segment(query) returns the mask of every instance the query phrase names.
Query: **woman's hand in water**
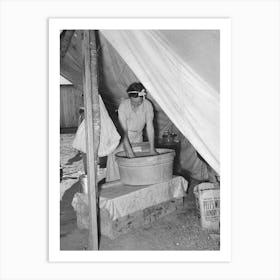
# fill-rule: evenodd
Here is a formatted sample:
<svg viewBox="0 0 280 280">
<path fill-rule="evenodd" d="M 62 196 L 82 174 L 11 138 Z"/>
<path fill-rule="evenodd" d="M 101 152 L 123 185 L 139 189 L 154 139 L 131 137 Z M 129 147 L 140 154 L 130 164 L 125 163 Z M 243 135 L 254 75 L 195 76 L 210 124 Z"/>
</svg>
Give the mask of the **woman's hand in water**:
<svg viewBox="0 0 280 280">
<path fill-rule="evenodd" d="M 155 149 L 151 149 L 150 151 L 150 155 L 158 155 L 159 154 Z"/>
<path fill-rule="evenodd" d="M 135 156 L 135 155 L 132 150 L 131 151 L 127 151 L 126 154 L 127 157 L 130 158 L 134 158 Z"/>
</svg>

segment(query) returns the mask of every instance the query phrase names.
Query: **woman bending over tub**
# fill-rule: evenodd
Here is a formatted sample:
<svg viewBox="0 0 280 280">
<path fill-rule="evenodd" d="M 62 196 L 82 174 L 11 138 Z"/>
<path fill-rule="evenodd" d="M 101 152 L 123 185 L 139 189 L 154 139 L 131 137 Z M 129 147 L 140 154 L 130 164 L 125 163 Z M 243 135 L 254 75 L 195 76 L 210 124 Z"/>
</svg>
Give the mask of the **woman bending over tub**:
<svg viewBox="0 0 280 280">
<path fill-rule="evenodd" d="M 120 145 L 114 152 L 108 156 L 107 167 L 106 182 L 114 181 L 120 179 L 119 171 L 115 156 L 116 153 L 124 150 L 127 156 L 131 158 L 135 156 L 132 147 L 137 150 L 137 147 L 144 146 L 139 144 L 143 142 L 143 132 L 145 125 L 149 142 L 149 146 L 150 154 L 153 155 L 157 154 L 154 145 L 154 131 L 153 120 L 154 116 L 153 107 L 150 101 L 145 98 L 146 94 L 146 90 L 142 84 L 143 83 L 133 83 L 127 88 L 128 97 L 130 98 L 124 100 L 120 105 L 118 111 L 118 116 L 121 127 L 123 131 L 123 137 L 122 141 Z"/>
</svg>

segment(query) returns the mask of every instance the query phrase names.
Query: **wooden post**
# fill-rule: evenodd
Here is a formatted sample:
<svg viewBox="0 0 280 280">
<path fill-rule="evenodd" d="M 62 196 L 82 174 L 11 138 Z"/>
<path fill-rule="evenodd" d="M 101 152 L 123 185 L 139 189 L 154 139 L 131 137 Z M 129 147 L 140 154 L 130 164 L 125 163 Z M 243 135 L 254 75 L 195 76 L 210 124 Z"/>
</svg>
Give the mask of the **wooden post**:
<svg viewBox="0 0 280 280">
<path fill-rule="evenodd" d="M 84 30 L 83 47 L 83 61 L 84 65 L 83 78 L 84 103 L 85 107 L 86 140 L 87 148 L 87 167 L 88 187 L 89 209 L 90 226 L 89 235 L 89 250 L 98 250 L 98 222 L 97 218 L 98 208 L 97 196 L 98 192 L 97 185 L 97 161 L 100 133 L 100 115 L 98 91 L 97 70 L 97 56 L 95 36 L 94 31 Z"/>
</svg>

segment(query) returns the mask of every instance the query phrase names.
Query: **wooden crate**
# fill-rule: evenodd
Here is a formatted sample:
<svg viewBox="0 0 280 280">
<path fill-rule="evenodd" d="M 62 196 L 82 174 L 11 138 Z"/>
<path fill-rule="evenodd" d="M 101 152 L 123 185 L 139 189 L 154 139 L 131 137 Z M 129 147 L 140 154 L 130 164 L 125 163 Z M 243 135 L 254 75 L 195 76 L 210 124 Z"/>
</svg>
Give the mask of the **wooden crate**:
<svg viewBox="0 0 280 280">
<path fill-rule="evenodd" d="M 149 207 L 143 210 L 138 211 L 123 217 L 113 220 L 110 217 L 108 211 L 100 208 L 99 215 L 99 220 L 100 230 L 101 234 L 110 238 L 110 239 L 114 239 L 121 235 L 129 232 L 142 226 L 150 224 L 158 219 L 175 211 L 183 208 L 183 197 L 178 199 L 172 199 L 168 201 Z M 81 205 L 77 210 L 77 222 L 78 228 L 83 229 L 89 229 L 89 222 L 88 209 L 87 205 Z"/>
<path fill-rule="evenodd" d="M 127 233 L 144 225 L 147 225 L 157 220 L 162 217 L 171 213 L 175 211 L 183 208 L 183 198 L 178 199 L 173 199 L 145 209 L 140 211 L 135 212 L 124 217 L 117 219 L 113 221 L 111 220 L 107 211 L 101 210 L 100 212 L 101 230 L 101 234 L 105 235 L 111 239 L 114 239 L 123 234 Z"/>
</svg>

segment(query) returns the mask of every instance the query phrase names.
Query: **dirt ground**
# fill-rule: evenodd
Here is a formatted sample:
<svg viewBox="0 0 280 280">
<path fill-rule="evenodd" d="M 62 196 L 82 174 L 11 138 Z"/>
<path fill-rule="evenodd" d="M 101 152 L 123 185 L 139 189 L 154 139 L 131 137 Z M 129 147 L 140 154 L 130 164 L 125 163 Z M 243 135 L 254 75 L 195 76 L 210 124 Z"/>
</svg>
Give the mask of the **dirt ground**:
<svg viewBox="0 0 280 280">
<path fill-rule="evenodd" d="M 139 228 L 112 240 L 102 235 L 99 238 L 99 250 L 220 250 L 220 235 L 201 228 L 200 223 L 195 204 L 195 198 L 193 194 L 193 188 L 196 182 L 190 182 L 189 190 L 184 199 L 184 207 L 180 210 L 159 219 L 151 224 Z M 75 134 L 61 134 L 60 139 L 61 144 L 60 149 L 61 156 L 60 160 L 64 175 L 60 187 L 61 198 L 60 205 L 60 250 L 87 250 L 88 246 L 88 230 L 78 230 L 76 220 L 76 214 L 71 204 L 73 198 L 76 192 L 81 192 L 81 187 L 78 181 L 79 175 L 83 174 L 83 166 L 81 157 L 71 146 Z"/>
</svg>

